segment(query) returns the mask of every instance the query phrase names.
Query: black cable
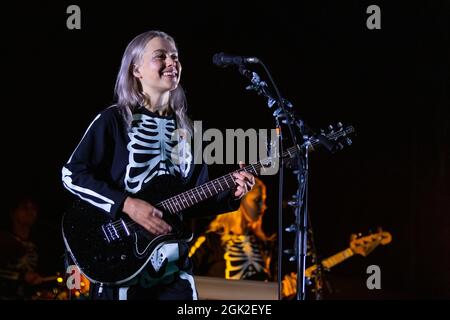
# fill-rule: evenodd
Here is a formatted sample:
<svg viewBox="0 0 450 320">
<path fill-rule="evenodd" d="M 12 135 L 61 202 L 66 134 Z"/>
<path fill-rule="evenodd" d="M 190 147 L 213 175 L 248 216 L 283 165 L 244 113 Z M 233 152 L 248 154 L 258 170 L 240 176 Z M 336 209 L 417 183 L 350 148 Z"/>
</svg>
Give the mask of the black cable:
<svg viewBox="0 0 450 320">
<path fill-rule="evenodd" d="M 282 269 L 283 247 L 283 218 L 282 220 L 283 205 L 282 201 L 283 197 L 283 190 L 284 170 L 284 166 L 282 158 L 280 156 L 279 165 L 279 177 L 278 200 L 279 198 L 278 205 L 278 273 L 277 277 L 278 283 L 278 300 L 282 300 Z M 282 150 L 282 140 L 281 129 L 279 135 L 280 150 Z"/>
<path fill-rule="evenodd" d="M 307 200 L 308 160 L 308 146 L 306 146 L 304 164 L 302 161 L 300 153 L 297 158 L 298 162 L 298 180 L 300 180 L 303 175 L 303 181 L 298 181 L 299 188 L 305 189 L 303 190 L 298 190 L 297 204 L 303 203 L 298 208 L 296 219 L 297 232 L 296 237 L 296 250 L 295 250 L 297 265 L 297 300 L 305 300 L 305 271 L 307 239 L 307 226 L 308 222 L 307 205 Z M 268 69 L 262 61 L 259 61 L 269 78 L 278 98 L 278 104 L 285 114 L 286 119 L 286 123 L 293 141 L 294 145 L 298 146 L 297 138 L 292 127 L 292 124 L 295 120 L 292 114 L 286 110 L 282 96 Z M 282 202 L 282 192 L 279 192 L 279 203 Z M 280 147 L 280 155 L 283 151 Z M 282 215 L 282 211 L 280 211 L 278 215 Z"/>
</svg>

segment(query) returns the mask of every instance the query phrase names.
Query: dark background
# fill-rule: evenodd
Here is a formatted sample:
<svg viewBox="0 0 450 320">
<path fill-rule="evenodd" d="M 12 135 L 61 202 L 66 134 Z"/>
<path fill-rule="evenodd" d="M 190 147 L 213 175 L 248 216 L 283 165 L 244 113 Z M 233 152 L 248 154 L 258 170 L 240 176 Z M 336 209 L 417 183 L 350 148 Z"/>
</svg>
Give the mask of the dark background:
<svg viewBox="0 0 450 320">
<path fill-rule="evenodd" d="M 314 128 L 322 128 L 339 121 L 355 126 L 357 133 L 351 146 L 333 155 L 321 149 L 311 154 L 310 163 L 309 207 L 319 256 L 326 257 L 348 247 L 350 233 L 374 231 L 379 226 L 393 235 L 392 244 L 378 248 L 366 258 L 357 256 L 332 269 L 328 278 L 337 291 L 335 298 L 450 298 L 449 103 L 448 91 L 450 6 L 446 1 L 387 2 L 355 1 L 247 2 L 243 4 L 229 1 L 201 3 L 197 1 L 169 2 L 100 2 L 22 3 L 2 6 L 1 28 L 2 32 L 1 50 L 4 64 L 2 87 L 3 145 L 2 160 L 5 204 L 20 193 L 30 192 L 38 196 L 42 207 L 39 224 L 42 244 L 46 247 L 43 257 L 49 272 L 62 271 L 62 246 L 59 227 L 61 215 L 71 198 L 60 183 L 60 172 L 93 116 L 113 102 L 113 88 L 123 52 L 129 41 L 139 33 L 158 28 L 174 36 L 179 48 L 183 70 L 182 83 L 187 93 L 192 119 L 203 120 L 204 127 L 225 128 L 272 128 L 273 119 L 264 99 L 244 89 L 248 82 L 234 68 L 220 69 L 211 64 L 212 55 L 220 51 L 247 56 L 257 56 L 268 66 L 284 97 L 290 100 L 303 118 Z M 265 218 L 265 227 L 269 234 L 276 231 L 277 177 L 264 177 L 268 190 L 269 210 Z M 372 264 L 380 265 L 382 289 L 375 292 L 366 289 L 366 267 Z M 366 7 L 375 3 L 381 7 L 381 30 L 368 30 Z M 81 7 L 81 30 L 68 30 L 66 9 L 72 3 Z M 285 194 L 286 200 L 294 191 L 295 185 L 287 171 Z M 293 220 L 293 213 L 288 209 L 283 213 L 286 223 Z M 212 175 L 218 175 L 229 168 L 212 168 Z M 261 69 L 256 68 L 259 74 L 266 77 Z"/>
</svg>

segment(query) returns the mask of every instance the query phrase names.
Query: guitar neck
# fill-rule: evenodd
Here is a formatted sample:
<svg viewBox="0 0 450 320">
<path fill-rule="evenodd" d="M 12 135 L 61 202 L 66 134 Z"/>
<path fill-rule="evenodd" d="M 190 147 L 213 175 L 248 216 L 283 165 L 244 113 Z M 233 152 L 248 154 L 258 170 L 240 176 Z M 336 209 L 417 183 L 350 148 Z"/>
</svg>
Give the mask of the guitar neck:
<svg viewBox="0 0 450 320">
<path fill-rule="evenodd" d="M 176 213 L 186 209 L 198 203 L 208 199 L 224 191 L 234 188 L 236 185 L 235 179 L 233 175 L 236 172 L 247 172 L 255 176 L 259 175 L 265 171 L 272 165 L 273 159 L 271 158 L 267 158 L 256 163 L 245 167 L 215 179 L 165 200 L 155 205 L 159 208 L 171 213 Z M 345 129 L 342 129 L 337 132 L 332 132 L 324 136 L 330 140 L 335 140 L 340 137 L 353 132 L 354 128 L 350 126 Z M 294 157 L 300 149 L 300 147 L 294 146 L 286 150 L 281 156 L 282 158 L 289 157 Z M 320 144 L 319 138 L 313 136 L 310 140 L 305 142 L 301 147 L 309 150 L 309 147 L 315 146 Z"/>
<path fill-rule="evenodd" d="M 328 269 L 329 269 L 344 261 L 354 255 L 353 251 L 349 248 L 346 249 L 330 257 L 323 260 L 322 261 L 322 266 Z M 305 276 L 307 277 L 311 277 L 313 273 L 317 270 L 317 264 L 316 264 L 309 267 L 305 270 Z"/>
<path fill-rule="evenodd" d="M 236 186 L 236 183 L 233 174 L 237 172 L 247 172 L 255 176 L 257 176 L 264 172 L 269 165 L 270 167 L 271 161 L 269 157 L 256 163 L 245 167 L 220 177 L 167 199 L 157 204 L 156 206 L 169 212 L 174 213 L 184 210 L 198 203 L 208 199 L 224 191 L 230 190 Z M 295 146 L 290 148 L 285 152 L 283 153 L 282 157 L 293 156 L 297 150 Z"/>
<path fill-rule="evenodd" d="M 331 268 L 349 258 L 354 255 L 353 251 L 349 248 L 346 249 L 322 261 L 322 265 L 326 268 Z"/>
</svg>

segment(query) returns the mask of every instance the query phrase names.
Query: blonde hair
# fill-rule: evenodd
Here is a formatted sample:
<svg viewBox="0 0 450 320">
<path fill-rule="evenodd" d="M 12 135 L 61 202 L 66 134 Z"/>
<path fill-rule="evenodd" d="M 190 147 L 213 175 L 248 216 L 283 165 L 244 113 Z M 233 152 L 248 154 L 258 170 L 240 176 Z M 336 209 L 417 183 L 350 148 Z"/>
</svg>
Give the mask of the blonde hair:
<svg viewBox="0 0 450 320">
<path fill-rule="evenodd" d="M 123 55 L 119 72 L 117 78 L 114 91 L 120 112 L 128 127 L 131 127 L 132 117 L 132 113 L 137 107 L 142 106 L 147 102 L 148 98 L 143 92 L 141 83 L 133 74 L 133 67 L 141 61 L 146 46 L 150 40 L 157 37 L 165 39 L 171 42 L 177 47 L 173 37 L 162 31 L 152 30 L 143 33 L 135 37 L 128 45 Z M 187 115 L 187 103 L 184 91 L 179 84 L 177 88 L 170 92 L 169 105 L 176 117 L 178 128 L 185 129 L 192 137 L 193 131 L 192 126 L 192 122 Z"/>
<path fill-rule="evenodd" d="M 262 225 L 264 212 L 259 216 L 257 221 L 249 222 L 245 219 L 243 211 L 241 211 L 242 203 L 241 207 L 235 211 L 219 215 L 209 224 L 207 232 L 216 232 L 220 234 L 222 242 L 226 242 L 228 239 L 230 234 L 239 235 L 243 235 L 248 228 L 262 241 L 270 241 L 274 239 L 275 235 L 267 236 L 263 230 Z M 255 185 L 249 193 L 259 189 L 264 198 L 266 194 L 266 185 L 259 179 L 255 177 Z M 242 200 L 244 200 L 248 194 L 246 194 Z"/>
</svg>

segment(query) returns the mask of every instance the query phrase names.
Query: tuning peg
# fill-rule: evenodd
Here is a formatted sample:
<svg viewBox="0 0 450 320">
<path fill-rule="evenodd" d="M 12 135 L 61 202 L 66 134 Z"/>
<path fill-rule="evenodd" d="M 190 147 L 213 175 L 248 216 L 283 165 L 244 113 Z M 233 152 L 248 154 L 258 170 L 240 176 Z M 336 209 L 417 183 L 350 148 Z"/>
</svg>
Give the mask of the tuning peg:
<svg viewBox="0 0 450 320">
<path fill-rule="evenodd" d="M 273 108 L 272 107 L 276 102 L 277 101 L 271 98 L 268 98 L 268 103 L 267 101 L 269 108 Z"/>
<path fill-rule="evenodd" d="M 346 140 L 345 138 L 347 145 L 351 145 L 352 144 L 352 140 L 348 137 L 346 137 Z"/>
<path fill-rule="evenodd" d="M 295 250 L 293 249 L 286 249 L 282 251 L 284 252 L 283 253 L 287 255 L 295 255 Z"/>
<path fill-rule="evenodd" d="M 294 123 L 291 119 L 288 123 L 288 121 L 289 120 L 286 119 L 282 120 L 283 125 L 284 124 L 289 124 L 287 123 L 292 124 Z"/>
<path fill-rule="evenodd" d="M 293 224 L 288 227 L 284 229 L 286 230 L 284 231 L 291 233 L 291 232 L 295 232 L 297 231 L 297 227 Z"/>
<path fill-rule="evenodd" d="M 288 201 L 288 205 L 292 207 L 298 208 L 299 204 L 298 206 L 298 201 L 296 200 L 290 200 L 292 201 Z"/>
<path fill-rule="evenodd" d="M 333 127 L 332 125 L 329 125 L 328 129 L 332 132 L 334 128 Z"/>
<path fill-rule="evenodd" d="M 273 116 L 280 117 L 284 116 L 284 113 L 282 109 L 281 108 L 277 108 L 273 113 Z"/>
<path fill-rule="evenodd" d="M 287 255 L 290 255 L 289 260 L 291 262 L 292 262 L 296 261 L 295 250 L 293 249 L 286 249 L 282 251 L 284 252 L 283 253 Z"/>
<path fill-rule="evenodd" d="M 338 128 L 342 128 L 343 126 L 344 125 L 340 122 L 338 122 L 337 125 Z"/>
<path fill-rule="evenodd" d="M 320 129 L 320 132 L 323 136 L 325 133 L 324 129 Z"/>
<path fill-rule="evenodd" d="M 293 107 L 292 103 L 285 99 L 282 99 L 284 105 L 288 107 L 288 108 L 292 108 Z"/>
</svg>

